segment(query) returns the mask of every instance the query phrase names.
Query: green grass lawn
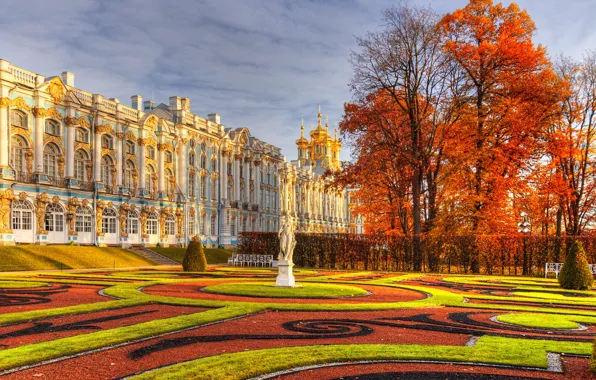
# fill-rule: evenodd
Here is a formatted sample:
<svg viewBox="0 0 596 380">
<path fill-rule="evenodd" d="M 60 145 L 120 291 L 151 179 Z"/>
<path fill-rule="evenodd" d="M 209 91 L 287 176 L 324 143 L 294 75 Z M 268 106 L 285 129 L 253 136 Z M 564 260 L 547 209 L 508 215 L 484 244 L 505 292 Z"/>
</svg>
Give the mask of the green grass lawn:
<svg viewBox="0 0 596 380">
<path fill-rule="evenodd" d="M 207 259 L 208 264 L 216 264 L 227 263 L 227 261 L 232 255 L 237 250 L 232 249 L 204 248 L 205 255 Z M 186 249 L 187 248 L 170 247 L 166 248 L 162 247 L 154 247 L 150 249 L 179 263 L 182 263 Z"/>
<path fill-rule="evenodd" d="M 0 271 L 50 270 L 55 269 L 103 268 L 146 266 L 155 265 L 152 261 L 145 259 L 130 251 L 121 248 L 84 246 L 49 246 L 24 245 L 18 246 L 0 247 Z"/>
<path fill-rule="evenodd" d="M 259 297 L 290 298 L 329 298 L 346 297 L 363 296 L 368 294 L 365 290 L 354 286 L 329 284 L 316 284 L 308 283 L 300 284 L 301 287 L 294 288 L 276 287 L 274 283 L 236 283 L 232 284 L 221 284 L 208 286 L 202 290 L 212 293 Z"/>
</svg>

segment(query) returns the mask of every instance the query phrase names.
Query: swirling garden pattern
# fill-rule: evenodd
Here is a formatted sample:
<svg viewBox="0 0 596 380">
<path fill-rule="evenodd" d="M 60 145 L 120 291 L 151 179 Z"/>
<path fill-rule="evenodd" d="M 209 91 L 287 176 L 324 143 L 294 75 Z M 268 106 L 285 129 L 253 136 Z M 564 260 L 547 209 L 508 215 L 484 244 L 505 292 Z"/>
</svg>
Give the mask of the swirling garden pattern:
<svg viewBox="0 0 596 380">
<path fill-rule="evenodd" d="M 50 379 L 160 378 L 199 379 L 438 379 L 589 378 L 589 360 L 596 331 L 596 291 L 563 291 L 554 280 L 534 278 L 297 270 L 297 281 L 304 284 L 305 297 L 296 298 L 272 286 L 277 272 L 271 269 L 212 267 L 205 273 L 186 273 L 175 270 L 104 271 L 100 272 L 4 274 L 0 278 L 0 376 L 7 379 L 39 378 Z"/>
</svg>

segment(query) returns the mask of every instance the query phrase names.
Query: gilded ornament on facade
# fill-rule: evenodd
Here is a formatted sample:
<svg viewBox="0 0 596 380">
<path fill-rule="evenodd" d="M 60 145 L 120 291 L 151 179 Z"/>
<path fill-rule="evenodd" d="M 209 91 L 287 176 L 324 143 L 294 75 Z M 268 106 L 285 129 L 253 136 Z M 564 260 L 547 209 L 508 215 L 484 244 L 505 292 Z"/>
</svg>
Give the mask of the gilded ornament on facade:
<svg viewBox="0 0 596 380">
<path fill-rule="evenodd" d="M 113 134 L 114 132 L 112 128 L 111 124 L 101 124 L 103 125 L 96 126 L 95 129 L 95 133 L 97 134 L 101 134 L 106 133 Z"/>
<path fill-rule="evenodd" d="M 119 217 L 120 233 L 121 237 L 128 237 L 128 233 L 126 231 L 126 221 L 128 214 L 128 213 L 131 209 L 131 206 L 126 202 L 120 205 L 119 210 Z"/>
<path fill-rule="evenodd" d="M 50 95 L 56 103 L 62 101 L 63 98 L 65 94 L 65 90 L 64 86 L 62 82 L 59 78 L 55 77 L 57 78 L 52 79 L 49 84 L 47 88 L 47 90 Z"/>
<path fill-rule="evenodd" d="M 65 172 L 64 171 L 66 161 L 64 155 L 65 154 L 63 154 L 59 156 L 57 162 L 58 160 L 58 175 L 61 179 L 63 177 Z"/>
<path fill-rule="evenodd" d="M 41 118 L 45 117 L 46 114 L 46 110 L 43 108 L 39 107 L 35 107 L 31 110 L 33 115 L 36 118 Z"/>
<path fill-rule="evenodd" d="M 70 116 L 67 116 L 64 120 L 65 124 L 68 126 L 74 126 L 79 125 L 79 124 L 78 120 L 74 117 Z"/>
<path fill-rule="evenodd" d="M 45 222 L 46 206 L 51 202 L 45 191 L 37 196 L 34 202 L 35 211 L 36 217 L 36 230 L 37 234 L 45 234 L 49 233 L 45 230 Z"/>
<path fill-rule="evenodd" d="M 62 121 L 61 120 L 63 119 L 62 114 L 58 111 L 56 107 L 52 107 L 48 109 L 47 109 L 45 113 L 45 117 L 54 119 Z"/>
<path fill-rule="evenodd" d="M 0 108 L 8 108 L 11 104 L 11 100 L 7 97 L 0 97 Z"/>
<path fill-rule="evenodd" d="M 31 108 L 30 107 L 26 101 L 21 97 L 17 97 L 11 101 L 12 106 L 22 111 L 30 111 Z"/>
<path fill-rule="evenodd" d="M 154 129 L 156 128 L 158 123 L 158 119 L 156 116 L 152 115 L 148 117 L 145 122 L 144 125 L 152 130 L 156 130 Z"/>
<path fill-rule="evenodd" d="M 19 198 L 19 200 L 23 201 L 27 199 L 28 198 L 28 194 L 25 192 L 20 192 L 18 196 Z"/>
<path fill-rule="evenodd" d="M 125 135 L 123 132 L 117 132 L 116 131 L 115 136 L 120 140 L 124 139 Z"/>
<path fill-rule="evenodd" d="M 106 207 L 106 202 L 103 200 L 99 200 L 96 205 L 96 235 L 99 236 L 104 236 L 104 234 L 102 230 L 102 226 L 103 212 Z"/>
<path fill-rule="evenodd" d="M 184 226 L 183 220 L 184 216 L 184 212 L 181 208 L 177 208 L 175 213 L 177 222 L 177 237 L 182 239 L 183 235 L 183 224 Z"/>
<path fill-rule="evenodd" d="M 128 131 L 125 136 L 127 140 L 129 140 L 136 141 L 137 139 L 135 135 L 132 131 Z"/>
<path fill-rule="evenodd" d="M 67 213 L 71 215 L 71 217 L 69 221 L 68 220 L 69 235 L 74 236 L 78 235 L 77 234 L 75 230 L 75 217 L 77 208 L 81 205 L 81 203 L 76 196 L 74 197 L 73 197 L 66 203 Z"/>
<path fill-rule="evenodd" d="M 82 116 L 81 116 L 77 119 L 79 124 L 80 125 L 84 127 L 88 128 L 90 127 L 90 123 L 87 118 L 88 117 Z"/>
<path fill-rule="evenodd" d="M 0 233 L 12 233 L 10 217 L 10 213 L 12 201 L 17 200 L 17 198 L 14 194 L 12 188 L 8 188 L 0 194 Z"/>
<path fill-rule="evenodd" d="M 146 205 L 141 208 L 140 213 L 140 220 L 141 236 L 144 238 L 149 238 L 149 236 L 146 232 L 147 219 L 152 210 Z"/>
<path fill-rule="evenodd" d="M 90 144 L 88 143 L 80 142 L 76 142 L 74 150 L 75 152 L 80 149 L 87 151 L 87 153 L 90 153 Z"/>
</svg>

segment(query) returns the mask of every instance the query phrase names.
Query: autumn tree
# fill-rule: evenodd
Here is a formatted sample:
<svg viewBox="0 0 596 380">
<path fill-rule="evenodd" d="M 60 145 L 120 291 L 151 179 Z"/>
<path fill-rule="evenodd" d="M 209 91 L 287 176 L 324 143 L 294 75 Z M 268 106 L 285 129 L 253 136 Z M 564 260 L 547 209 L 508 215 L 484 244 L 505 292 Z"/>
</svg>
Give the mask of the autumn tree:
<svg viewBox="0 0 596 380">
<path fill-rule="evenodd" d="M 578 62 L 569 58 L 561 57 L 555 63 L 555 71 L 565 84 L 564 98 L 561 103 L 560 116 L 548 129 L 548 141 L 547 150 L 551 160 L 552 169 L 554 176 L 553 180 L 558 186 L 553 186 L 553 192 L 559 199 L 559 211 L 560 215 L 557 221 L 557 231 L 559 236 L 562 229 L 560 224 L 564 223 L 566 234 L 570 236 L 579 236 L 589 224 L 596 219 L 596 167 L 593 156 L 596 150 L 596 52 L 589 52 Z"/>
<path fill-rule="evenodd" d="M 402 112 L 398 123 L 383 123 L 378 132 L 382 136 L 382 140 L 393 153 L 407 158 L 406 162 L 411 171 L 410 180 L 414 270 L 422 270 L 421 236 L 422 230 L 422 208 L 421 199 L 425 189 L 423 185 L 425 179 L 433 181 L 438 178 L 441 160 L 435 161 L 436 166 L 432 167 L 431 159 L 437 152 L 434 138 L 444 123 L 444 115 L 438 120 L 445 96 L 454 88 L 450 80 L 453 76 L 454 67 L 442 48 L 440 36 L 437 32 L 436 26 L 439 16 L 429 8 L 401 6 L 384 11 L 383 28 L 381 32 L 368 33 L 365 37 L 358 39 L 359 51 L 352 54 L 351 61 L 354 70 L 354 74 L 351 85 L 357 103 L 366 104 L 369 94 L 381 92 L 389 97 L 395 109 Z M 435 194 L 436 188 L 434 182 L 425 188 Z M 433 121 L 433 114 L 438 117 Z"/>
<path fill-rule="evenodd" d="M 467 163 L 459 173 L 458 194 L 467 194 L 463 200 L 471 233 L 475 234 L 495 232 L 490 227 L 503 218 L 502 211 L 510 200 L 510 191 L 527 168 L 526 160 L 536 152 L 536 141 L 552 115 L 552 109 L 557 100 L 555 88 L 556 78 L 552 70 L 544 48 L 533 43 L 534 23 L 526 12 L 513 3 L 506 7 L 501 4 L 493 4 L 492 0 L 471 0 L 467 6 L 443 17 L 439 24 L 439 30 L 445 40 L 443 46 L 448 55 L 456 61 L 465 72 L 465 106 L 461 119 L 461 135 L 462 152 L 466 152 Z M 478 250 L 474 250 L 470 265 L 473 272 L 479 272 Z"/>
</svg>

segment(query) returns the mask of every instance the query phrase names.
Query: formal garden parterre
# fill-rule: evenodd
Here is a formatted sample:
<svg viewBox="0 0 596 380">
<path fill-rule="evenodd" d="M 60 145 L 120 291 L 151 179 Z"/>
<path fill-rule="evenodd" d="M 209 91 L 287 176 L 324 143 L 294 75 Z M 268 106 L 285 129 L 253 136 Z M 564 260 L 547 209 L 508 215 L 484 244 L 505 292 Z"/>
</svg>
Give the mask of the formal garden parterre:
<svg viewBox="0 0 596 380">
<path fill-rule="evenodd" d="M 0 365 L 4 379 L 17 379 L 38 377 L 59 379 L 100 378 L 248 379 L 253 378 L 349 378 L 382 379 L 400 376 L 404 378 L 444 378 L 454 373 L 460 378 L 476 379 L 517 377 L 561 379 L 590 377 L 589 366 L 596 327 L 596 291 L 562 290 L 554 279 L 508 277 L 298 269 L 294 272 L 302 290 L 274 288 L 276 269 L 210 267 L 206 273 L 191 273 L 174 270 L 102 271 L 87 273 L 35 272 L 0 275 Z"/>
</svg>

